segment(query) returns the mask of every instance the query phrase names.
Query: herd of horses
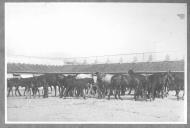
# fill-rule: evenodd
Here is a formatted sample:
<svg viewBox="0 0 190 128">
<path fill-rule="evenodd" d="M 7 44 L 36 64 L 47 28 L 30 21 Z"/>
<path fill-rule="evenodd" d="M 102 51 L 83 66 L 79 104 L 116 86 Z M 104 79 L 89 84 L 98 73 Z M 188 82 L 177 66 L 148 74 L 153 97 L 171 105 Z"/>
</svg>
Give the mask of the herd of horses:
<svg viewBox="0 0 190 128">
<path fill-rule="evenodd" d="M 16 96 L 22 96 L 22 95 L 19 89 L 20 87 L 24 87 L 24 96 L 28 98 L 39 96 L 42 94 L 44 98 L 47 98 L 50 90 L 55 90 L 55 96 L 59 96 L 60 98 L 73 97 L 83 97 L 84 99 L 89 96 L 93 96 L 99 98 L 99 99 L 106 98 L 106 96 L 109 100 L 112 95 L 117 99 L 121 99 L 122 101 L 122 96 L 131 94 L 133 91 L 134 99 L 135 100 L 142 98 L 146 100 L 150 99 L 150 102 L 156 98 L 163 98 L 168 96 L 170 90 L 175 90 L 177 99 L 178 101 L 180 97 L 179 93 L 182 89 L 183 93 L 183 99 L 184 95 L 184 74 L 179 74 L 169 71 L 164 73 L 142 74 L 136 73 L 132 70 L 130 70 L 124 74 L 110 74 L 98 72 L 89 74 L 72 74 L 68 75 L 64 74 L 45 74 L 37 76 L 26 78 L 13 78 L 7 79 L 7 96 L 10 96 L 11 92 L 13 93 L 13 87 Z M 40 87 L 42 91 L 40 95 Z"/>
</svg>

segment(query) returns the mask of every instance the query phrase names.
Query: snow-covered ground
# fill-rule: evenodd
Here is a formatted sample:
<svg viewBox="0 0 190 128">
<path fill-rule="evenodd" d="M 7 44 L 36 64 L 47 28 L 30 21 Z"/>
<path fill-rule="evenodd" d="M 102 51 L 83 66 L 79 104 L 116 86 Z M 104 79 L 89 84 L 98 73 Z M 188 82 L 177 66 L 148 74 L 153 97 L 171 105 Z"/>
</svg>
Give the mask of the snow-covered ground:
<svg viewBox="0 0 190 128">
<path fill-rule="evenodd" d="M 184 122 L 184 100 L 177 101 L 176 97 L 174 92 L 171 92 L 168 98 L 162 99 L 157 98 L 156 100 L 151 102 L 147 101 L 140 100 L 135 102 L 132 95 L 122 96 L 123 100 L 115 100 L 113 97 L 109 100 L 105 99 L 87 98 L 88 99 L 76 98 L 70 97 L 65 99 L 57 97 L 52 96 L 46 99 L 41 98 L 38 97 L 26 100 L 24 96 L 18 97 L 7 97 L 7 121 L 20 122 L 20 121 L 25 122 L 127 122 L 125 123 L 132 122 Z"/>
</svg>

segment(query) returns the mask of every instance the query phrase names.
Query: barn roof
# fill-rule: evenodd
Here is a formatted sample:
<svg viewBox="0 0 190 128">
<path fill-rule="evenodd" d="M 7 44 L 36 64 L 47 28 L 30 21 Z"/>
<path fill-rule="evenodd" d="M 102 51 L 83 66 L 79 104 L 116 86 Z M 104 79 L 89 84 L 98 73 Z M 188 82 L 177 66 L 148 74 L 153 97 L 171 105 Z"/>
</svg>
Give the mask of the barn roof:
<svg viewBox="0 0 190 128">
<path fill-rule="evenodd" d="M 7 73 L 42 73 L 40 74 L 47 73 L 86 73 L 99 72 L 118 73 L 124 73 L 128 71 L 130 69 L 132 69 L 137 72 L 164 72 L 169 70 L 173 71 L 182 72 L 184 71 L 184 61 L 164 61 L 160 62 L 147 62 L 131 63 L 127 63 L 117 64 L 119 63 L 111 64 L 105 64 L 77 65 L 66 65 L 60 66 L 40 65 L 28 64 L 12 63 L 8 63 L 7 66 Z"/>
</svg>

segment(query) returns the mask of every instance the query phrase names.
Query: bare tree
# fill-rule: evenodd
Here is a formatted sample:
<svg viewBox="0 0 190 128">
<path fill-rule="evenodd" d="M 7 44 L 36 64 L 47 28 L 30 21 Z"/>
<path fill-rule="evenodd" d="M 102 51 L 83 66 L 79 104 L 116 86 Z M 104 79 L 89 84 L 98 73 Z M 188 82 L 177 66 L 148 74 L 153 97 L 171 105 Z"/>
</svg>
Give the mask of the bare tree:
<svg viewBox="0 0 190 128">
<path fill-rule="evenodd" d="M 134 63 L 137 62 L 137 57 L 135 57 L 137 56 L 133 57 L 133 61 Z"/>
<path fill-rule="evenodd" d="M 109 57 L 108 59 L 107 57 L 106 63 L 110 63 Z"/>
<path fill-rule="evenodd" d="M 119 61 L 119 63 L 123 63 L 123 58 L 121 57 Z"/>
<path fill-rule="evenodd" d="M 97 57 L 94 62 L 96 65 L 98 62 Z"/>
<path fill-rule="evenodd" d="M 149 55 L 148 62 L 152 62 L 153 58 L 152 55 Z"/>
<path fill-rule="evenodd" d="M 83 62 L 84 65 L 87 64 L 87 60 L 85 59 Z"/>
<path fill-rule="evenodd" d="M 170 56 L 167 54 L 165 57 L 165 61 L 169 61 L 170 60 Z"/>
</svg>

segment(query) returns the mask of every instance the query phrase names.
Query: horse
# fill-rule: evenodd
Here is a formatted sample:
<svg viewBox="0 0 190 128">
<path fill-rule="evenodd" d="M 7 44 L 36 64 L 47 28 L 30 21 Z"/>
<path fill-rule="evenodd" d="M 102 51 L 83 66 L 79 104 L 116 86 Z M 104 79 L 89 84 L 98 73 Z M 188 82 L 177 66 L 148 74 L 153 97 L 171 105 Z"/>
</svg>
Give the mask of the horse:
<svg viewBox="0 0 190 128">
<path fill-rule="evenodd" d="M 12 93 L 12 97 L 13 95 L 13 87 L 15 87 L 15 96 L 17 96 L 17 91 L 20 97 L 21 96 L 22 96 L 19 90 L 19 86 L 20 82 L 19 84 L 19 78 L 10 78 L 12 79 L 7 79 L 7 86 L 8 92 L 7 96 L 11 95 L 10 94 L 11 91 Z"/>
<path fill-rule="evenodd" d="M 125 95 L 126 90 L 129 89 L 128 95 L 130 95 L 133 88 L 134 90 L 135 88 L 135 83 L 136 85 L 135 81 L 136 83 L 135 79 L 134 79 L 128 74 L 123 74 L 122 76 L 121 89 L 122 87 L 121 92 L 122 93 L 120 94 Z"/>
<path fill-rule="evenodd" d="M 76 76 L 68 76 L 64 78 L 64 90 L 63 87 L 61 93 L 60 98 L 64 97 L 65 99 L 70 93 L 73 97 L 74 95 L 77 96 L 82 96 L 85 100 L 86 96 L 86 92 L 87 94 L 86 90 L 88 90 L 90 86 L 90 84 L 94 83 L 93 82 L 93 79 L 91 78 L 86 78 L 76 79 Z"/>
<path fill-rule="evenodd" d="M 111 95 L 114 95 L 115 99 L 119 99 L 122 100 L 121 96 L 119 95 L 121 95 L 122 85 L 122 75 L 120 74 L 114 74 L 116 75 L 110 74 L 106 74 L 98 72 L 96 73 L 97 79 L 97 86 L 98 98 L 103 98 L 107 95 L 108 96 L 108 100 L 109 100 Z"/>
<path fill-rule="evenodd" d="M 111 92 L 114 94 L 115 98 L 115 99 L 119 99 L 122 100 L 121 95 L 120 97 L 122 86 L 122 75 L 121 74 L 118 74 L 114 75 L 111 79 L 111 83 L 109 88 L 108 89 L 108 99 L 110 99 Z"/>
<path fill-rule="evenodd" d="M 90 87 L 88 91 L 88 96 L 93 95 L 94 97 L 97 93 L 98 88 L 97 81 L 97 76 L 96 75 L 92 73 L 91 76 L 92 80 L 92 84 L 90 84 Z"/>
<path fill-rule="evenodd" d="M 184 98 L 184 73 L 173 73 L 170 71 L 168 71 L 166 75 L 167 81 L 166 82 L 168 83 L 166 83 L 169 89 L 168 90 L 168 91 L 174 89 L 176 93 L 175 95 L 177 98 L 178 101 L 180 97 L 179 96 L 180 91 L 183 90 L 183 94 L 182 99 Z"/>
<path fill-rule="evenodd" d="M 112 81 L 111 80 L 114 75 L 112 74 L 106 74 L 98 72 L 95 73 L 97 77 L 97 88 L 98 86 L 97 90 L 98 94 L 98 98 L 105 98 L 105 97 L 107 93 L 108 90 L 110 94 L 111 92 L 112 94 L 111 90 L 110 90 L 112 85 L 111 84 Z"/>
<path fill-rule="evenodd" d="M 165 88 L 164 83 L 164 75 L 160 73 L 156 73 L 154 74 L 153 74 L 149 76 L 148 77 L 148 86 L 147 91 L 148 89 L 148 95 L 150 99 L 151 101 L 151 99 L 155 100 L 155 97 L 159 97 L 161 93 L 162 100 L 164 97 L 164 86 Z"/>
<path fill-rule="evenodd" d="M 60 94 L 60 84 L 59 80 L 60 82 L 59 74 L 46 74 L 44 75 L 43 76 L 46 82 L 46 85 L 47 83 L 49 88 L 50 86 L 51 90 L 52 93 L 52 85 L 54 87 L 55 95 L 56 97 L 57 95 L 57 86 Z"/>
<path fill-rule="evenodd" d="M 134 84 L 132 85 L 134 88 L 134 98 L 136 101 L 139 96 L 140 96 L 146 99 L 147 101 L 147 91 L 148 93 L 147 87 L 148 89 L 147 83 L 148 85 L 147 77 L 143 75 L 135 73 L 131 68 L 128 72 L 129 75 L 131 80 L 131 84 Z"/>
</svg>

